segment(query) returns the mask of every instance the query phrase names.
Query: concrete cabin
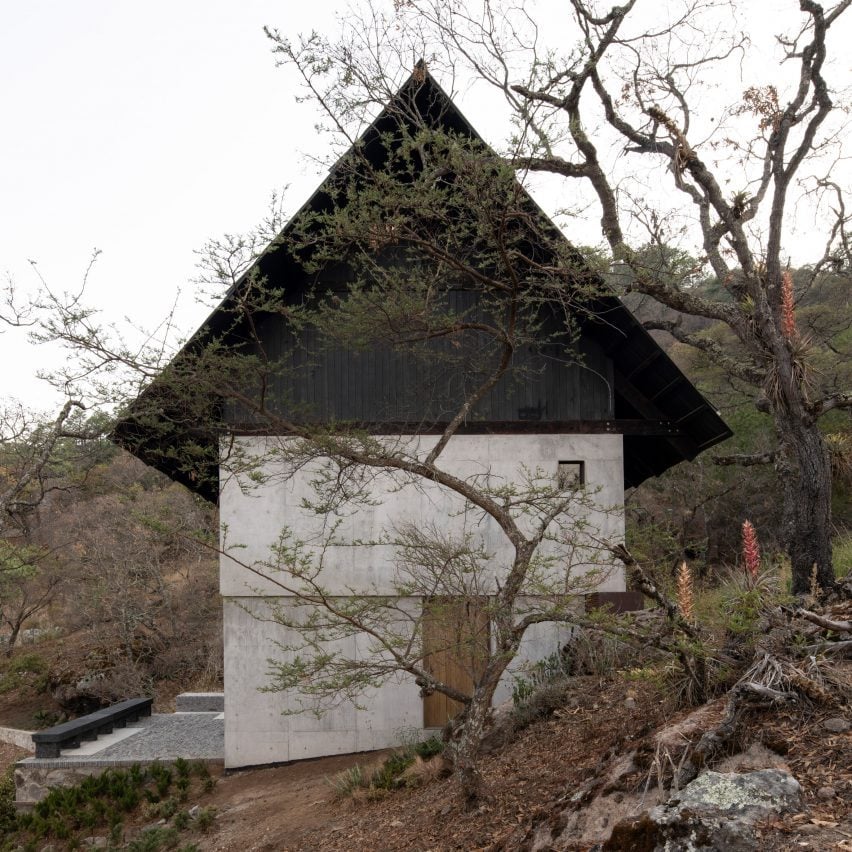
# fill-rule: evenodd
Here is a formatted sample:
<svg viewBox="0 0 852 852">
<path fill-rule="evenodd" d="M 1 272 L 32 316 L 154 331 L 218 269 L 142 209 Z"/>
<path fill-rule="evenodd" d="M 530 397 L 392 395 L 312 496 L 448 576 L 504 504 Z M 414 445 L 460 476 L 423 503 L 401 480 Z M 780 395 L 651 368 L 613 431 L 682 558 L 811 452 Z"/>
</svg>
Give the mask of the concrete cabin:
<svg viewBox="0 0 852 852">
<path fill-rule="evenodd" d="M 436 693 L 423 698 L 412 676 L 393 674 L 364 692 L 357 702 L 345 701 L 322 715 L 293 711 L 311 702 L 309 696 L 263 691 L 270 681 L 268 661 L 289 653 L 299 636 L 270 617 L 271 606 L 293 619 L 306 617 L 283 585 L 265 567 L 285 525 L 303 542 L 318 542 L 329 519 L 305 506 L 316 499 L 314 483 L 324 469 L 321 454 L 288 471 L 283 468 L 290 436 L 273 431 L 283 413 L 292 420 L 352 425 L 416 459 L 429 454 L 468 392 L 464 371 L 438 358 L 431 368 L 405 347 L 382 345 L 355 352 L 326 342 L 317 327 L 287 323 L 287 310 L 320 293 L 346 293 L 353 276 L 347 262 L 318 264 L 293 245 L 303 223 L 333 206 L 338 167 L 225 299 L 165 372 L 143 393 L 116 429 L 115 439 L 134 454 L 218 505 L 223 533 L 219 583 L 224 605 L 225 682 L 225 764 L 239 767 L 381 748 L 398 743 L 401 732 L 441 726 L 459 706 Z M 622 541 L 624 491 L 730 436 L 723 421 L 619 300 L 601 290 L 588 298 L 574 334 L 561 336 L 559 313 L 544 307 L 543 342 L 516 352 L 517 375 L 503 379 L 478 402 L 441 454 L 441 467 L 459 477 L 488 477 L 488 481 L 514 483 L 527 472 L 581 484 L 588 499 L 566 523 L 582 524 L 601 540 Z M 509 543 L 493 518 L 470 522 L 462 500 L 435 482 L 412 483 L 384 470 L 369 479 L 368 502 L 342 508 L 332 545 L 314 550 L 323 560 L 320 576 L 325 595 L 342 599 L 355 595 L 395 598 L 400 612 L 417 618 L 430 605 L 426 595 L 400 594 L 398 554 L 386 534 L 407 524 L 455 533 L 472 532 L 498 567 L 509 557 Z M 423 124 L 484 144 L 439 85 L 420 67 L 358 141 L 357 154 L 380 166 L 395 128 L 414 117 Z M 270 369 L 254 386 L 205 360 L 211 348 L 219 355 L 229 350 L 256 353 L 285 368 Z M 538 623 L 527 632 L 513 669 L 559 650 L 567 628 Z M 588 550 L 569 568 L 577 573 L 606 562 L 596 581 L 598 591 L 624 591 L 623 570 Z M 478 311 L 476 288 L 459 284 L 446 289 L 446 304 L 458 317 Z M 247 316 L 235 309 L 259 279 L 280 301 L 280 309 L 266 306 Z M 370 637 L 354 635 L 331 643 L 333 652 L 351 659 L 370 660 Z M 549 233 L 574 251 L 523 191 L 522 202 Z M 446 666 L 447 677 L 471 678 L 448 658 L 435 651 L 433 664 Z M 244 400 L 259 393 L 274 416 L 266 420 Z M 497 567 L 480 589 L 485 597 L 494 593 L 501 578 Z M 511 696 L 512 675 L 504 675 L 494 701 Z M 425 621 L 421 640 L 427 657 L 432 639 Z M 482 616 L 468 607 L 458 617 L 473 623 Z"/>
</svg>

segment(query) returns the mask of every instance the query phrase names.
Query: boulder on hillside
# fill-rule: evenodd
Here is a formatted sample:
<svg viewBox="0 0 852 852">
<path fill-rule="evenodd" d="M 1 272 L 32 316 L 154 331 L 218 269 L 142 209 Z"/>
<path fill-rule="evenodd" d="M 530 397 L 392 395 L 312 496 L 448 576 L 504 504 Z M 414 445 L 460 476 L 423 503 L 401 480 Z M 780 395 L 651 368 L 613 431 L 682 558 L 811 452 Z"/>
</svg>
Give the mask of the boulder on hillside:
<svg viewBox="0 0 852 852">
<path fill-rule="evenodd" d="M 717 850 L 727 852 L 750 852 L 761 847 L 755 831 L 755 824 L 773 814 L 798 808 L 801 802 L 801 787 L 793 776 L 779 769 L 766 769 L 741 774 L 706 771 L 665 803 L 638 816 L 618 823 L 603 848 L 607 852 L 658 852 L 675 849 L 685 852 Z"/>
</svg>

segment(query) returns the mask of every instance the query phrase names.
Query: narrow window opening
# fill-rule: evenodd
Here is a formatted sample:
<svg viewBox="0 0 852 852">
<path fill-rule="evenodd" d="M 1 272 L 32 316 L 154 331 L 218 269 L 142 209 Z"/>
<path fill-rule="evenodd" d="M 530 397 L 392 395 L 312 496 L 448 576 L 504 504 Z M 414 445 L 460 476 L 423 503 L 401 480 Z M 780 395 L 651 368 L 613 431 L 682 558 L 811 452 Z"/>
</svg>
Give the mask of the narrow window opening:
<svg viewBox="0 0 852 852">
<path fill-rule="evenodd" d="M 585 485 L 585 462 L 581 461 L 559 461 L 557 472 L 557 485 L 560 490 L 569 490 L 579 488 Z"/>
</svg>

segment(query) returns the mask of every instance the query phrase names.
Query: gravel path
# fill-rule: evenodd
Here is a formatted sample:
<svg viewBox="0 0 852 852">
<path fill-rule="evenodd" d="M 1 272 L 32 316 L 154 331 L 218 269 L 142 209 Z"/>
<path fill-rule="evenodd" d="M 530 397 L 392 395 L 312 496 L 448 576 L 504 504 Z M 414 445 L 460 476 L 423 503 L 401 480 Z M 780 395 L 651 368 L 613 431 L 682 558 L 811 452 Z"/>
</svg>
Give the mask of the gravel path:
<svg viewBox="0 0 852 852">
<path fill-rule="evenodd" d="M 222 760 L 224 753 L 224 720 L 219 713 L 177 713 L 173 714 L 156 714 L 133 725 L 137 732 L 88 756 L 80 756 L 80 761 L 91 760 L 172 760 L 176 758 Z M 73 750 L 63 754 L 63 759 L 74 759 Z"/>
</svg>

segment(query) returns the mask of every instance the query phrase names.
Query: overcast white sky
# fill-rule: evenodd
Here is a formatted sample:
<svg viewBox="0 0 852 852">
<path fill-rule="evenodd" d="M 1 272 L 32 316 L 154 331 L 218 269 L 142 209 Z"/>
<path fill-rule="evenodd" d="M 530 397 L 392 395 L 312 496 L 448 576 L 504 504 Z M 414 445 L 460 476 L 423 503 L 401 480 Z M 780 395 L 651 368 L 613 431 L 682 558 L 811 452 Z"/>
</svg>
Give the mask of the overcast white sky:
<svg viewBox="0 0 852 852">
<path fill-rule="evenodd" d="M 3 3 L 0 12 L 0 115 L 4 129 L 0 137 L 0 273 L 9 273 L 23 289 L 35 282 L 28 260 L 37 260 L 41 273 L 58 291 L 77 287 L 94 248 L 103 250 L 88 287 L 88 301 L 103 306 L 105 315 L 151 325 L 166 314 L 175 294 L 193 275 L 194 253 L 209 237 L 250 228 L 262 217 L 270 191 L 287 183 L 304 184 L 303 196 L 318 182 L 297 153 L 311 147 L 313 114 L 294 105 L 292 81 L 275 64 L 261 27 L 273 24 L 287 32 L 330 27 L 338 3 L 322 0 L 304 4 L 266 0 L 150 0 L 142 5 L 112 0 L 28 0 L 24 3 Z M 46 398 L 34 388 L 29 364 L 40 355 L 20 349 L 20 336 L 10 332 L 0 338 L 3 367 L 0 395 L 38 402 Z M 188 297 L 186 319 L 191 322 L 193 299 Z"/>
<path fill-rule="evenodd" d="M 210 237 L 248 229 L 262 217 L 271 191 L 290 183 L 291 209 L 296 209 L 321 179 L 302 153 L 322 153 L 313 126 L 316 116 L 308 106 L 295 104 L 295 79 L 285 70 L 277 69 L 261 27 L 266 23 L 289 35 L 312 29 L 334 31 L 334 14 L 343 4 L 327 0 L 304 3 L 263 0 L 150 0 L 143 4 L 105 0 L 32 0 L 7 2 L 0 5 L 0 275 L 10 274 L 22 290 L 36 283 L 29 261 L 36 260 L 41 273 L 57 291 L 77 288 L 94 247 L 102 251 L 89 285 L 87 300 L 104 308 L 104 316 L 150 326 L 167 313 L 177 291 L 193 277 L 195 251 Z M 34 406 L 48 406 L 50 398 L 34 384 L 33 369 L 43 355 L 23 346 L 21 334 L 0 334 L 0 398 L 16 397 Z M 757 0 L 747 9 L 765 28 L 767 15 L 794 3 Z M 461 97 L 460 106 L 490 141 L 487 116 L 478 115 L 477 105 Z M 188 331 L 205 317 L 188 292 L 182 317 Z"/>
</svg>

